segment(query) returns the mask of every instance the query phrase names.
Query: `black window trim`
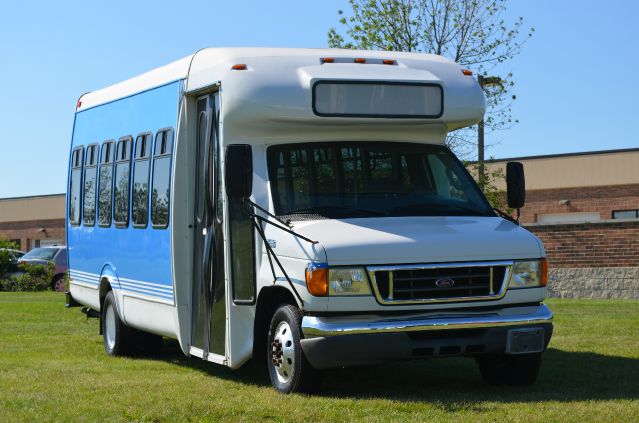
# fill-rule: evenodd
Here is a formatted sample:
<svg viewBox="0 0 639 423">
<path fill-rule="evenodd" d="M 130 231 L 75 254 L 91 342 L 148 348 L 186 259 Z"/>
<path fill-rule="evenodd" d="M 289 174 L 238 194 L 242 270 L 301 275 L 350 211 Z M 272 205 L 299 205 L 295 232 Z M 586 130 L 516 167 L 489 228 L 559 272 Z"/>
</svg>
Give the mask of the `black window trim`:
<svg viewBox="0 0 639 423">
<path fill-rule="evenodd" d="M 153 131 L 144 131 L 136 135 L 134 141 L 132 157 L 131 184 L 130 188 L 131 192 L 131 196 L 130 201 L 131 201 L 130 216 L 131 226 L 136 229 L 147 229 L 150 218 L 150 202 L 151 196 L 147 195 L 147 219 L 145 224 L 141 224 L 133 222 L 133 183 L 135 176 L 135 163 L 143 161 L 149 161 L 149 165 L 147 173 L 147 187 L 151 187 L 151 172 L 153 152 L 153 144 L 151 147 L 149 156 L 136 157 L 137 151 L 137 144 L 140 137 L 149 137 L 152 143 L 154 139 Z"/>
<path fill-rule="evenodd" d="M 96 202 L 97 196 L 98 173 L 97 168 L 99 164 L 100 148 L 100 143 L 94 142 L 86 146 L 85 153 L 85 159 L 84 163 L 82 179 L 83 179 L 82 188 L 83 207 L 82 210 L 82 225 L 86 227 L 95 227 L 97 219 L 97 206 Z M 85 198 L 85 180 L 86 172 L 87 168 L 91 169 L 96 168 L 96 187 L 93 200 L 94 210 L 94 220 L 92 224 L 87 224 L 85 220 L 84 210 L 85 204 L 84 200 Z M 97 154 L 94 154 L 94 164 L 87 164 L 87 158 L 88 152 L 91 147 L 95 147 Z"/>
<path fill-rule="evenodd" d="M 314 115 L 322 117 L 357 118 L 374 118 L 397 119 L 436 119 L 441 117 L 444 113 L 444 93 L 443 86 L 438 83 L 413 81 L 415 82 L 405 81 L 368 80 L 321 79 L 313 83 L 311 104 Z M 381 84 L 384 85 L 398 85 L 421 86 L 427 86 L 438 87 L 440 91 L 440 113 L 436 115 L 403 115 L 373 114 L 362 114 L 332 113 L 321 113 L 316 108 L 316 86 L 324 84 L 359 85 Z"/>
<path fill-rule="evenodd" d="M 124 229 L 128 228 L 131 218 L 131 207 L 132 203 L 131 199 L 132 163 L 132 157 L 135 153 L 134 148 L 135 147 L 133 138 L 130 134 L 119 138 L 115 145 L 116 147 L 115 152 L 113 176 L 113 188 L 112 199 L 113 205 L 112 220 L 115 227 L 119 229 Z M 129 170 L 128 203 L 126 221 L 122 222 L 117 221 L 116 219 L 115 206 L 116 208 L 115 199 L 117 168 L 118 164 L 128 163 Z M 128 157 L 125 159 L 120 159 L 118 156 L 118 147 L 121 142 L 126 142 L 126 140 L 130 142 L 128 153 Z"/>
<path fill-rule="evenodd" d="M 639 209 L 626 209 L 622 210 L 613 210 L 612 213 L 612 219 L 616 219 L 620 220 L 627 219 L 635 219 L 639 218 Z M 633 212 L 635 213 L 635 217 L 633 218 L 621 218 L 615 217 L 615 213 L 620 213 L 623 212 Z"/>
<path fill-rule="evenodd" d="M 149 220 L 153 229 L 167 229 L 169 225 L 171 215 L 172 193 L 170 190 L 172 177 L 173 155 L 175 140 L 175 132 L 174 128 L 169 126 L 157 130 L 153 139 L 153 144 L 150 158 L 152 159 L 152 163 L 150 167 L 149 198 Z M 152 193 L 154 180 L 154 174 L 156 158 L 163 158 L 166 157 L 170 157 L 169 170 L 169 201 L 167 213 L 167 220 L 166 224 L 157 224 L 152 221 L 153 213 Z M 160 154 L 156 154 L 157 138 L 160 134 L 171 131 L 173 137 L 171 147 L 171 151 L 168 153 Z"/>
<path fill-rule="evenodd" d="M 83 197 L 84 171 L 85 153 L 85 149 L 84 145 L 80 145 L 73 148 L 71 152 L 69 172 L 69 178 L 68 185 L 69 193 L 67 207 L 67 218 L 70 226 L 74 226 L 78 227 L 82 225 L 83 217 Z M 71 190 L 72 172 L 77 169 L 81 170 L 80 171 L 80 181 L 79 212 L 78 221 L 77 223 L 73 223 L 69 215 L 70 210 L 71 194 L 72 196 Z M 73 157 L 76 151 L 80 151 L 82 155 L 80 158 L 80 163 L 78 166 L 74 166 Z"/>
<path fill-rule="evenodd" d="M 100 147 L 100 151 L 98 163 L 98 181 L 96 193 L 97 198 L 96 209 L 96 221 L 98 226 L 104 228 L 110 228 L 113 223 L 113 208 L 114 204 L 113 197 L 114 192 L 113 188 L 114 176 L 114 166 L 115 160 L 110 160 L 112 161 L 106 163 L 102 163 L 102 158 L 103 146 L 110 142 L 112 145 L 108 152 L 114 151 L 112 150 L 116 145 L 116 141 L 113 139 L 109 139 L 102 142 Z M 99 221 L 99 198 L 101 183 L 100 183 L 102 168 L 104 166 L 111 166 L 112 171 L 111 180 L 111 202 L 110 206 L 111 209 L 109 223 L 107 224 L 101 224 Z M 112 157 L 115 158 L 115 150 Z"/>
</svg>

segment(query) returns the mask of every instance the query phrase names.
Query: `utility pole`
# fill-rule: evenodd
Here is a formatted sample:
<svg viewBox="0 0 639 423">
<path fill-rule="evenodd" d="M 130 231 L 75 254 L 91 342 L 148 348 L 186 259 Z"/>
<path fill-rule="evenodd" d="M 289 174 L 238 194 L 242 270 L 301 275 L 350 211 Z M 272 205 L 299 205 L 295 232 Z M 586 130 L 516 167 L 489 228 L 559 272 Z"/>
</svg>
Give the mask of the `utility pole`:
<svg viewBox="0 0 639 423">
<path fill-rule="evenodd" d="M 484 136 L 484 119 L 482 118 L 478 125 L 478 153 L 477 157 L 478 167 L 478 175 L 479 185 L 483 192 L 485 179 L 484 158 L 485 145 Z M 487 77 L 482 75 L 478 75 L 478 83 L 483 91 L 486 86 L 502 85 L 502 80 L 498 77 Z"/>
</svg>

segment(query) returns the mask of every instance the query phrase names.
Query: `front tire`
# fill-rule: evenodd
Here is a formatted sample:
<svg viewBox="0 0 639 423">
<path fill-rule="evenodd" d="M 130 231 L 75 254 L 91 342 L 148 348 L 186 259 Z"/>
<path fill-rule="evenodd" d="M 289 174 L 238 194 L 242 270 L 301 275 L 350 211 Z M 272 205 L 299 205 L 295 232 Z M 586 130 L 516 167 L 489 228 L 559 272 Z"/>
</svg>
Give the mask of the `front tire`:
<svg viewBox="0 0 639 423">
<path fill-rule="evenodd" d="M 279 307 L 275 312 L 271 321 L 268 337 L 267 352 L 268 368 L 271 381 L 276 390 L 282 393 L 311 393 L 315 391 L 319 382 L 319 374 L 308 362 L 301 348 L 301 314 L 298 308 L 287 304 Z"/>
<path fill-rule="evenodd" d="M 541 353 L 535 353 L 533 354 L 511 355 L 497 355 L 481 356 L 476 359 L 478 364 L 481 375 L 484 382 L 494 385 L 499 385 L 524 386 L 533 384 L 537 380 L 541 362 Z"/>
<path fill-rule="evenodd" d="M 132 353 L 134 349 L 134 342 L 132 330 L 126 326 L 119 317 L 115 303 L 115 298 L 112 292 L 108 292 L 103 303 L 102 309 L 101 320 L 103 340 L 106 353 L 112 356 L 119 356 L 128 355 Z"/>
</svg>

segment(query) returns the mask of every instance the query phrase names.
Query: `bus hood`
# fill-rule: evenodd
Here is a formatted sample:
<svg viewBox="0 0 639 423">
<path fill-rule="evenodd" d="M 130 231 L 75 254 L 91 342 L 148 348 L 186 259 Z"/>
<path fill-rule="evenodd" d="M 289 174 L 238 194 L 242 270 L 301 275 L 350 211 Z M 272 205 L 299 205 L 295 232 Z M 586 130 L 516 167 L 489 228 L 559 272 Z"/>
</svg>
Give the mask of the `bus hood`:
<svg viewBox="0 0 639 423">
<path fill-rule="evenodd" d="M 485 217 L 464 216 L 460 217 L 400 217 L 317 220 L 308 222 L 296 222 L 294 230 L 317 241 L 324 247 L 329 265 L 421 263 L 479 261 L 538 258 L 544 255 L 543 245 L 533 234 L 511 222 L 498 217 Z"/>
</svg>

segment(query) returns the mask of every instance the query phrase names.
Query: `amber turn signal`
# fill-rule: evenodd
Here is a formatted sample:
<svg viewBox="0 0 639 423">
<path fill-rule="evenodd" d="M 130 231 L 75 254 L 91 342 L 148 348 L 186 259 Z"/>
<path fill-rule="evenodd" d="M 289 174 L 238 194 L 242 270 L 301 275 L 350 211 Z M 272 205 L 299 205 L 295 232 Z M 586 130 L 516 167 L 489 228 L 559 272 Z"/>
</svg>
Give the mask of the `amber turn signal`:
<svg viewBox="0 0 639 423">
<path fill-rule="evenodd" d="M 328 282 L 327 284 L 328 268 L 320 268 L 310 269 L 306 268 L 306 280 L 307 288 L 310 294 L 314 296 L 326 296 L 328 292 Z"/>
<path fill-rule="evenodd" d="M 543 258 L 541 264 L 541 286 L 544 287 L 547 285 L 548 279 L 548 263 L 546 259 L 547 258 Z"/>
</svg>

